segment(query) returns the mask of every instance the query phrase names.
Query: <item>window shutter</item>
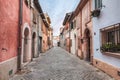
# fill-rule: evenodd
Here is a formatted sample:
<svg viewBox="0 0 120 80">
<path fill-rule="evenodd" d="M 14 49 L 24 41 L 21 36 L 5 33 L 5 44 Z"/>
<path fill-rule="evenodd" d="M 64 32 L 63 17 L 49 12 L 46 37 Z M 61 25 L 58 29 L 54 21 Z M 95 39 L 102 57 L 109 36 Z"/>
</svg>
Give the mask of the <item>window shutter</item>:
<svg viewBox="0 0 120 80">
<path fill-rule="evenodd" d="M 71 29 L 73 29 L 73 22 L 71 22 Z"/>
<path fill-rule="evenodd" d="M 99 9 L 102 8 L 102 0 L 95 0 L 95 9 Z"/>
</svg>

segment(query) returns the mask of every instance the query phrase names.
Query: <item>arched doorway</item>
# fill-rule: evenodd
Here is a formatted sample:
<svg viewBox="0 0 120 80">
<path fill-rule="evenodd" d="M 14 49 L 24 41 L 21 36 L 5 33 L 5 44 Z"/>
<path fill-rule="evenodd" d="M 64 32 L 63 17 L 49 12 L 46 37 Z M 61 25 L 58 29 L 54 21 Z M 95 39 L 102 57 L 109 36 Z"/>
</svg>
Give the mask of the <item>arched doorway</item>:
<svg viewBox="0 0 120 80">
<path fill-rule="evenodd" d="M 22 55 L 21 53 L 22 58 L 21 56 L 21 62 L 24 67 L 24 63 L 31 61 L 31 37 L 32 39 L 31 34 L 31 28 L 30 28 L 28 23 L 25 23 L 22 28 L 22 42 L 21 47 Z"/>
<path fill-rule="evenodd" d="M 27 58 L 29 53 L 28 50 L 29 44 L 28 43 L 29 37 L 28 39 L 29 33 L 29 29 L 27 28 L 25 28 L 24 33 L 24 46 L 23 50 L 24 48 L 23 53 L 23 61 L 24 63 L 27 62 Z"/>
<path fill-rule="evenodd" d="M 85 54 L 86 52 L 85 56 L 85 60 L 90 62 L 91 60 L 91 43 L 90 34 L 91 34 L 89 29 L 87 28 L 85 31 Z"/>
<path fill-rule="evenodd" d="M 35 58 L 36 56 L 37 51 L 36 53 L 37 50 L 36 49 L 37 44 L 36 46 L 36 33 L 34 32 L 32 36 L 32 58 Z"/>
</svg>

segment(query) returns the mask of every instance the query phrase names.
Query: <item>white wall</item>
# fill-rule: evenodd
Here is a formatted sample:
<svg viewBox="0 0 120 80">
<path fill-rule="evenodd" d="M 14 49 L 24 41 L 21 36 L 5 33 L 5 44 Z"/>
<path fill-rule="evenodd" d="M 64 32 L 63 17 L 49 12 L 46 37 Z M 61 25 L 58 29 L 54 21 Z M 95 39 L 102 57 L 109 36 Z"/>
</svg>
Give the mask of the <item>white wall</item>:
<svg viewBox="0 0 120 80">
<path fill-rule="evenodd" d="M 55 40 L 53 40 L 53 46 L 57 46 L 57 41 Z"/>
<path fill-rule="evenodd" d="M 69 33 L 68 29 L 65 33 L 65 38 L 68 38 L 69 37 Z"/>
<path fill-rule="evenodd" d="M 77 43 L 75 39 L 75 35 L 74 37 L 75 34 L 77 36 L 76 32 L 77 33 L 76 29 L 72 29 L 70 35 L 71 40 L 72 40 L 71 53 L 74 54 L 75 54 L 77 49 L 76 44 Z"/>
<path fill-rule="evenodd" d="M 100 41 L 101 43 L 100 39 L 101 41 L 100 30 L 102 28 L 107 27 L 114 24 L 120 23 L 120 0 L 101 0 L 103 1 L 103 5 L 106 7 L 102 7 L 100 16 L 96 18 L 95 16 L 93 19 L 93 31 L 97 34 L 95 35 L 94 36 L 94 40 L 93 38 L 94 42 L 94 58 L 95 58 L 108 63 L 114 66 L 119 67 L 120 67 L 120 59 L 119 59 L 112 57 L 104 55 L 100 52 L 100 43 L 101 45 Z M 93 1 L 93 10 L 94 8 L 94 0 Z M 99 51 L 95 50 L 98 49 L 99 49 Z"/>
</svg>

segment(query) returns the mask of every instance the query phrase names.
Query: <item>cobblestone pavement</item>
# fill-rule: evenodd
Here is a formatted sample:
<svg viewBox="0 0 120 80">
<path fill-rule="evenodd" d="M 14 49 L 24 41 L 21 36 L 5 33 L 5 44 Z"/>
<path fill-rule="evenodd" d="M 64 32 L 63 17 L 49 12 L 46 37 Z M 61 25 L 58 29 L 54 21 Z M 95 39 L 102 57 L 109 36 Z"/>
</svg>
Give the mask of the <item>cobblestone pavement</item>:
<svg viewBox="0 0 120 80">
<path fill-rule="evenodd" d="M 25 67 L 22 71 L 24 73 L 18 74 L 17 74 L 10 79 L 11 80 L 115 80 L 113 79 L 106 74 L 101 71 L 90 65 L 86 62 L 81 60 L 75 56 L 70 54 L 64 50 L 58 47 L 55 47 L 45 53 L 41 54 L 39 58 L 35 59 L 34 61 L 30 63 L 26 66 Z"/>
</svg>

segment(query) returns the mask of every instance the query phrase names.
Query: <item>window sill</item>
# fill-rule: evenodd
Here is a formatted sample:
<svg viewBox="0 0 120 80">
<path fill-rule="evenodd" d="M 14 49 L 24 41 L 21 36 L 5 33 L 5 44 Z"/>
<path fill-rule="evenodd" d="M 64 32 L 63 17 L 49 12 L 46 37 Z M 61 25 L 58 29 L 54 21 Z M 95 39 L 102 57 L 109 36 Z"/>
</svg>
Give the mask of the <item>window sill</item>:
<svg viewBox="0 0 120 80">
<path fill-rule="evenodd" d="M 112 52 L 102 52 L 103 55 L 111 56 L 112 57 L 119 58 L 120 60 L 120 52 L 116 53 Z"/>
</svg>

